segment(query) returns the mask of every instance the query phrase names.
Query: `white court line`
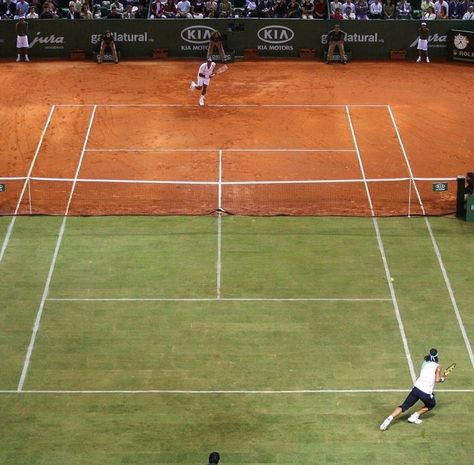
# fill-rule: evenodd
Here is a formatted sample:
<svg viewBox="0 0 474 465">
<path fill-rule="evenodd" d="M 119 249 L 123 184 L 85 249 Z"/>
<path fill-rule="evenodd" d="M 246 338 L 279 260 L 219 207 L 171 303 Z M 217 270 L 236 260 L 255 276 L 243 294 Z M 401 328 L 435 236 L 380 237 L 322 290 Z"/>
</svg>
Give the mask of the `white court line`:
<svg viewBox="0 0 474 465">
<path fill-rule="evenodd" d="M 353 104 L 349 105 L 343 104 L 210 104 L 205 107 L 214 107 L 221 108 L 225 107 L 234 108 L 345 108 L 346 106 L 355 107 L 363 107 L 372 108 L 383 107 L 385 108 L 389 105 L 383 104 Z M 109 107 L 114 108 L 126 107 L 149 108 L 181 108 L 186 107 L 195 109 L 197 105 L 191 104 L 159 104 L 143 103 L 145 104 L 136 103 L 110 104 L 106 103 L 104 104 L 56 104 L 56 107 L 96 107 L 105 108 Z"/>
<path fill-rule="evenodd" d="M 436 256 L 444 279 L 455 315 L 465 344 L 470 360 L 472 366 L 474 369 L 474 356 L 471 344 L 464 325 L 454 293 L 440 250 L 428 219 L 425 215 L 424 219 L 433 247 Z M 420 195 L 416 185 L 416 179 L 413 175 L 413 173 L 409 159 L 400 134 L 396 121 L 390 106 L 388 108 L 397 136 L 399 144 L 401 149 L 411 178 L 414 185 L 420 206 L 422 209 L 424 215 L 425 213 L 425 209 Z"/>
<path fill-rule="evenodd" d="M 0 262 L 2 261 L 9 242 L 11 237 L 18 212 L 32 172 L 41 148 L 46 132 L 52 118 L 53 114 L 55 110 L 55 104 L 50 109 L 46 122 L 44 126 L 38 143 L 26 177 L 14 212 L 11 220 L 8 226 L 5 237 L 0 250 Z"/>
<path fill-rule="evenodd" d="M 372 219 L 376 235 L 378 246 L 381 256 L 385 272 L 386 278 L 389 288 L 393 306 L 397 321 L 409 369 L 413 384 L 416 379 L 416 375 L 404 327 L 399 308 L 398 302 L 393 284 L 391 280 L 391 275 L 386 256 L 383 242 L 377 220 L 375 216 L 372 201 L 367 183 L 366 184 L 366 190 L 372 215 Z M 346 108 L 347 115 L 354 143 L 357 153 L 359 164 L 364 181 L 366 178 L 361 156 L 348 106 Z"/>
<path fill-rule="evenodd" d="M 66 222 L 75 188 L 75 182 L 71 189 L 66 208 L 61 225 L 58 237 L 48 273 L 42 296 L 35 320 L 30 341 L 25 358 L 17 389 L 17 391 L 22 391 L 28 371 L 35 342 L 40 325 L 45 303 L 48 297 L 51 282 L 65 230 Z M 95 106 L 92 112 L 77 168 L 75 174 L 75 178 L 77 179 L 82 163 L 93 122 L 96 110 Z"/>
<path fill-rule="evenodd" d="M 322 389 L 268 390 L 270 389 L 262 390 L 176 390 L 145 389 L 141 390 L 25 390 L 21 391 L 9 390 L 0 390 L 0 394 L 11 394 L 68 395 L 82 395 L 129 394 L 133 395 L 148 394 L 167 394 L 200 395 L 269 395 L 308 394 L 365 394 L 388 393 L 405 393 L 410 391 L 410 389 Z M 450 393 L 474 393 L 474 389 L 439 389 L 435 392 Z"/>
<path fill-rule="evenodd" d="M 216 298 L 154 298 L 149 298 L 47 298 L 46 301 L 71 302 L 77 301 L 80 302 L 121 302 L 146 302 L 148 301 L 153 302 L 157 301 L 170 302 L 208 302 L 212 301 L 231 302 L 233 301 L 252 302 L 256 301 L 261 302 L 337 302 L 389 302 L 393 299 L 383 298 L 222 298 L 224 297 Z"/>
<path fill-rule="evenodd" d="M 216 271 L 216 295 L 217 299 L 221 299 L 221 289 L 222 255 L 222 214 L 223 210 L 222 205 L 222 186 L 223 164 L 223 155 L 222 150 L 219 150 L 218 165 L 218 204 L 217 209 L 218 213 L 217 224 L 217 248 Z"/>
<path fill-rule="evenodd" d="M 260 148 L 256 149 L 252 148 L 236 149 L 235 148 L 223 149 L 212 148 L 208 149 L 198 148 L 194 149 L 186 148 L 171 148 L 167 149 L 163 148 L 106 148 L 104 149 L 88 149 L 85 151 L 98 153 L 105 152 L 149 152 L 153 153 L 170 152 L 192 152 L 190 153 L 199 152 L 214 152 L 220 150 L 224 152 L 306 152 L 310 153 L 327 152 L 355 152 L 355 149 L 317 149 L 295 148 Z"/>
</svg>

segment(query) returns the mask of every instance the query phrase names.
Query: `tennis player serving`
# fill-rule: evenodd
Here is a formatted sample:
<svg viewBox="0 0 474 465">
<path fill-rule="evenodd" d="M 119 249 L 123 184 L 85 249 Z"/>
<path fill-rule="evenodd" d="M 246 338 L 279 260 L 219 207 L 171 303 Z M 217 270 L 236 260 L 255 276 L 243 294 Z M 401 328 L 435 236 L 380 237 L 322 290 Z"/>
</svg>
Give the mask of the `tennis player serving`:
<svg viewBox="0 0 474 465">
<path fill-rule="evenodd" d="M 444 382 L 449 373 L 451 372 L 455 365 L 451 365 L 444 373 L 444 376 L 441 376 L 441 368 L 438 362 L 439 356 L 437 349 L 432 348 L 427 356 L 425 356 L 421 369 L 420 375 L 417 379 L 411 391 L 403 403 L 394 410 L 383 422 L 380 426 L 380 430 L 385 431 L 392 421 L 402 413 L 409 409 L 419 400 L 423 401 L 424 407 L 412 414 L 408 419 L 408 423 L 420 424 L 423 422 L 419 417 L 435 407 L 436 403 L 433 391 L 435 383 Z"/>
<path fill-rule="evenodd" d="M 200 65 L 198 72 L 197 79 L 197 83 L 192 81 L 190 86 L 190 90 L 194 90 L 196 89 L 201 90 L 201 95 L 199 101 L 200 106 L 205 106 L 205 96 L 211 79 L 215 74 L 214 70 L 215 70 L 216 65 L 209 56 L 206 62 Z"/>
</svg>

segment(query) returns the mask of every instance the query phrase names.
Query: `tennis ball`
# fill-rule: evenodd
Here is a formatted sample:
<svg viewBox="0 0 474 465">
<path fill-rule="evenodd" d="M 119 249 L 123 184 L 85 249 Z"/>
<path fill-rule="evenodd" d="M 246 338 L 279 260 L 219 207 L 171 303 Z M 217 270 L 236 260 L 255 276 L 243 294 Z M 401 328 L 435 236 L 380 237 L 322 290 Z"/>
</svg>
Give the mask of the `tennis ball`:
<svg viewBox="0 0 474 465">
<path fill-rule="evenodd" d="M 391 282 L 394 282 L 395 280 L 392 276 L 390 279 Z"/>
</svg>

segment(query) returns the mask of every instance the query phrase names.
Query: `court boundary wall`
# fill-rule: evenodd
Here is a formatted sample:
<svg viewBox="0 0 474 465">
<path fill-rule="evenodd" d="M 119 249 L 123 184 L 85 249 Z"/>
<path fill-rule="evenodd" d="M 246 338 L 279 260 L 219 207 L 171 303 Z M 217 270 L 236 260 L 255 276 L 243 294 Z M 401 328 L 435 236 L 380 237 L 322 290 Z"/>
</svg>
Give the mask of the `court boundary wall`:
<svg viewBox="0 0 474 465">
<path fill-rule="evenodd" d="M 112 30 L 123 58 L 151 58 L 156 48 L 166 49 L 170 57 L 179 59 L 205 56 L 211 32 L 217 28 L 225 37 L 227 49 L 237 56 L 243 56 L 246 49 L 255 49 L 261 57 L 291 58 L 299 56 L 300 49 L 313 49 L 316 57 L 321 57 L 327 44 L 327 34 L 333 27 L 336 21 L 322 20 L 307 21 L 299 20 L 232 18 L 231 19 L 181 20 L 88 20 L 74 21 L 52 20 L 29 20 L 30 57 L 34 58 L 68 58 L 73 50 L 84 50 L 89 58 L 98 49 L 100 37 L 107 29 Z M 409 57 L 416 56 L 416 45 L 420 21 L 396 21 L 375 20 L 371 21 L 342 21 L 342 28 L 347 35 L 346 45 L 353 58 L 389 58 L 391 50 L 406 50 Z M 453 29 L 474 31 L 474 21 L 448 20 L 430 22 L 429 48 L 431 57 L 447 57 L 449 33 Z M 15 21 L 2 21 L 0 25 L 0 58 L 14 57 L 16 52 Z"/>
</svg>

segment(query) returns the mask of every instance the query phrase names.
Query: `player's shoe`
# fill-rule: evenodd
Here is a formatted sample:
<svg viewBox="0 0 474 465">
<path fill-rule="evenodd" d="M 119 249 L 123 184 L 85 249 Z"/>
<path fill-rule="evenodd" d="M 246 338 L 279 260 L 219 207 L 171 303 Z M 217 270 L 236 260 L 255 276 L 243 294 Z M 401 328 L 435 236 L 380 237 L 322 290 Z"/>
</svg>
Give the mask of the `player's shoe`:
<svg viewBox="0 0 474 465">
<path fill-rule="evenodd" d="M 421 424 L 422 422 L 422 421 L 415 413 L 408 418 L 408 422 L 414 424 Z"/>
<path fill-rule="evenodd" d="M 380 430 L 383 431 L 385 431 L 388 427 L 392 421 L 393 419 L 394 418 L 387 417 L 380 426 Z"/>
<path fill-rule="evenodd" d="M 193 81 L 192 80 L 189 88 L 191 91 L 195 90 L 196 86 L 196 83 Z"/>
<path fill-rule="evenodd" d="M 429 57 L 426 57 L 426 62 L 429 63 L 430 63 L 430 61 Z"/>
<path fill-rule="evenodd" d="M 30 60 L 28 56 L 25 56 L 25 62 L 29 62 Z"/>
<path fill-rule="evenodd" d="M 200 106 L 204 106 L 205 104 L 205 99 L 202 95 L 199 100 L 199 104 Z"/>
<path fill-rule="evenodd" d="M 421 57 L 419 56 L 416 61 L 417 63 L 421 62 Z"/>
<path fill-rule="evenodd" d="M 20 62 L 21 60 L 22 59 L 18 56 L 16 59 L 16 62 Z"/>
</svg>

